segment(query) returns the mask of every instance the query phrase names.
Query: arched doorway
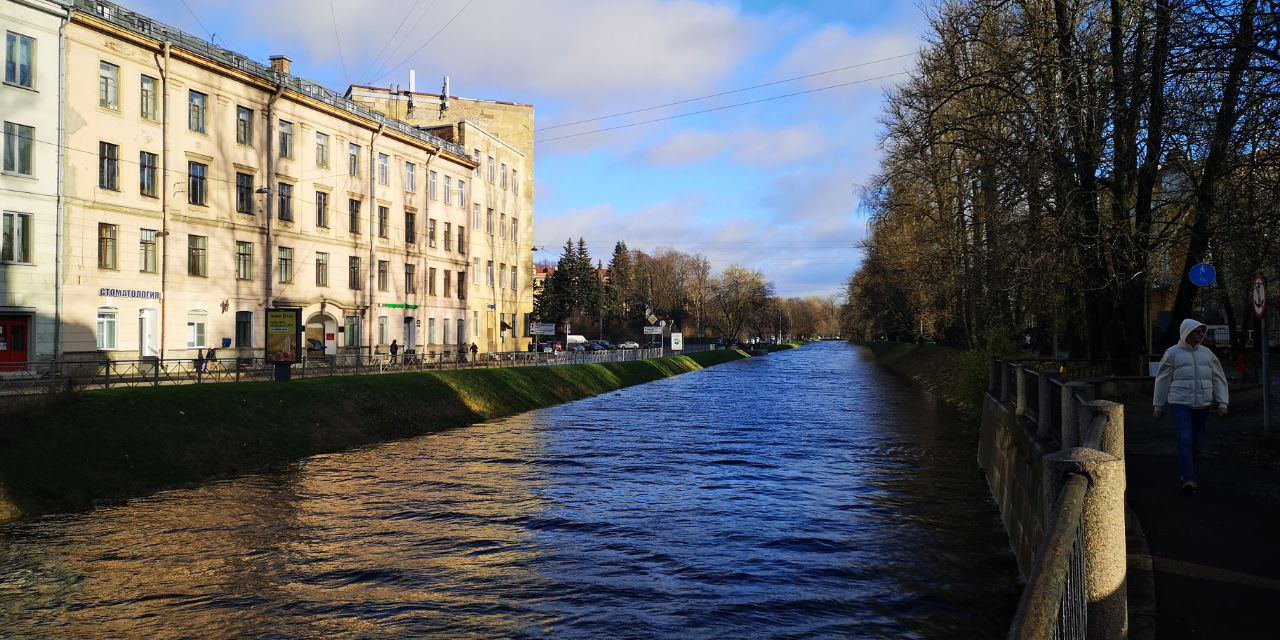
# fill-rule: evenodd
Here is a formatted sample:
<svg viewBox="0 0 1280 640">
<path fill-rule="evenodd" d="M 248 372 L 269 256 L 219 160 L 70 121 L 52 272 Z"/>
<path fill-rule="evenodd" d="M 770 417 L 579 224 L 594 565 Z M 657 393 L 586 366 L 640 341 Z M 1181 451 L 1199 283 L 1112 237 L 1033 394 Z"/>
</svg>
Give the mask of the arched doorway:
<svg viewBox="0 0 1280 640">
<path fill-rule="evenodd" d="M 318 313 L 311 316 L 305 324 L 305 337 L 306 351 L 308 355 L 333 355 L 337 353 L 337 320 L 327 314 Z"/>
</svg>

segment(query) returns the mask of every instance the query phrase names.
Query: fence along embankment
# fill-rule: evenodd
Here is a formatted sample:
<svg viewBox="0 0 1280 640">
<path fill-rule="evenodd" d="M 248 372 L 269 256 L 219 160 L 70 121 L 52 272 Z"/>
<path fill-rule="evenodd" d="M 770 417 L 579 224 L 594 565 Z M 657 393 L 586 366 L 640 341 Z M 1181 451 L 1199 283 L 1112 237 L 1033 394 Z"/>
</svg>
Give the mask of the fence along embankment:
<svg viewBox="0 0 1280 640">
<path fill-rule="evenodd" d="M 688 355 L 628 362 L 310 378 L 284 384 L 267 382 L 127 388 L 6 399 L 0 406 L 0 523 L 31 514 L 81 508 L 99 500 L 124 498 L 212 478 L 273 468 L 313 455 L 475 423 L 582 398 L 747 357 L 741 351 L 710 351 Z"/>
</svg>

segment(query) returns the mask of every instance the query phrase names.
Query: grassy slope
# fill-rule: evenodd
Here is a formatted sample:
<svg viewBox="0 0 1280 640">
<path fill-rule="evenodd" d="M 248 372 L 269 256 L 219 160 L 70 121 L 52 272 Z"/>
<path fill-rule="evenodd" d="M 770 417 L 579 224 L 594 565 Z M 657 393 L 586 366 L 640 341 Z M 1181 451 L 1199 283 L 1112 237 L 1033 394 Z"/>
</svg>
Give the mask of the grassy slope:
<svg viewBox="0 0 1280 640">
<path fill-rule="evenodd" d="M 937 394 L 945 402 L 956 409 L 967 419 L 975 421 L 979 419 L 989 371 L 988 357 L 984 352 L 963 350 L 935 345 L 920 345 L 909 343 L 875 342 L 866 345 L 873 353 L 879 363 Z"/>
<path fill-rule="evenodd" d="M 77 508 L 97 499 L 126 497 L 209 478 L 269 468 L 312 455 L 454 427 L 574 400 L 746 357 L 738 351 L 718 351 L 635 362 L 300 379 L 284 384 L 266 382 L 117 389 L 32 399 L 5 407 L 0 414 L 0 522 L 27 514 Z"/>
</svg>

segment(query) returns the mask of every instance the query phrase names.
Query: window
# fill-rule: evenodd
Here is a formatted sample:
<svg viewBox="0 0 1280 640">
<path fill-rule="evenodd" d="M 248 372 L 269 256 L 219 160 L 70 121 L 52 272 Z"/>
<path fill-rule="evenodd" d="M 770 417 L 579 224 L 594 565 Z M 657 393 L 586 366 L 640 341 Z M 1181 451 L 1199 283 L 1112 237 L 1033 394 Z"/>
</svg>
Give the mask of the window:
<svg viewBox="0 0 1280 640">
<path fill-rule="evenodd" d="M 361 258 L 357 256 L 351 256 L 349 259 L 349 289 L 358 290 L 362 288 L 361 283 Z"/>
<path fill-rule="evenodd" d="M 427 295 L 433 296 L 437 295 L 436 281 L 437 277 L 437 268 L 432 267 L 428 268 Z"/>
<path fill-rule="evenodd" d="M 481 160 L 482 158 L 480 149 L 473 149 L 473 153 L 472 158 L 477 165 L 474 171 L 476 175 L 479 175 L 481 170 Z"/>
<path fill-rule="evenodd" d="M 104 108 L 118 110 L 118 88 L 119 66 L 100 60 L 99 81 L 99 106 Z"/>
<path fill-rule="evenodd" d="M 465 342 L 466 335 L 465 330 L 465 318 L 457 318 L 457 332 L 456 334 L 459 345 Z"/>
<path fill-rule="evenodd" d="M 99 142 L 99 188 L 111 190 L 118 190 L 118 145 L 105 142 Z"/>
<path fill-rule="evenodd" d="M 473 258 L 473 266 L 472 273 L 473 277 L 472 284 L 479 285 L 479 277 L 480 271 L 479 262 L 479 258 Z"/>
<path fill-rule="evenodd" d="M 489 287 L 493 287 L 495 282 L 494 275 L 494 264 L 492 260 L 486 262 L 487 283 Z"/>
<path fill-rule="evenodd" d="M 235 199 L 237 212 L 250 215 L 254 214 L 253 207 L 254 180 L 252 175 L 238 172 L 236 174 L 236 195 Z"/>
<path fill-rule="evenodd" d="M 139 271 L 145 273 L 157 273 L 157 231 L 150 229 L 140 229 L 139 246 Z"/>
<path fill-rule="evenodd" d="M 456 273 L 457 281 L 457 293 L 458 299 L 462 300 L 466 298 L 465 277 L 465 271 L 459 271 Z M 460 328 L 460 335 L 462 335 Z M 460 327 L 461 327 L 461 319 L 460 322 Z"/>
<path fill-rule="evenodd" d="M 329 167 L 329 137 L 326 133 L 316 132 L 316 155 L 315 164 L 319 167 Z"/>
<path fill-rule="evenodd" d="M 458 205 L 461 207 L 465 207 L 466 200 L 466 184 L 464 180 L 459 179 L 457 182 L 457 187 Z M 465 208 L 464 209 L 465 214 Z"/>
<path fill-rule="evenodd" d="M 235 262 L 236 268 L 236 278 L 239 280 L 252 280 L 253 253 L 252 248 L 252 243 L 245 241 L 237 241 Z"/>
<path fill-rule="evenodd" d="M 499 267 L 497 285 L 499 289 L 503 288 L 506 284 L 507 280 L 506 275 L 506 267 L 505 263 L 500 263 Z"/>
<path fill-rule="evenodd" d="M 151 197 L 157 197 L 157 182 L 158 156 L 157 154 L 141 151 L 139 163 L 139 186 L 141 195 Z"/>
<path fill-rule="evenodd" d="M 510 270 L 510 288 L 513 292 L 518 290 L 518 286 L 517 269 L 516 265 L 511 265 Z"/>
<path fill-rule="evenodd" d="M 494 235 L 494 211 L 492 208 L 488 208 L 486 216 L 486 230 L 489 235 Z"/>
<path fill-rule="evenodd" d="M 285 183 L 278 183 L 277 187 L 278 193 L 278 218 L 283 221 L 293 221 L 292 208 L 292 192 L 293 186 Z"/>
<path fill-rule="evenodd" d="M 348 216 L 350 233 L 358 235 L 360 232 L 360 218 L 361 200 L 349 199 L 349 214 Z"/>
<path fill-rule="evenodd" d="M 344 327 L 345 347 L 358 347 L 360 344 L 359 328 L 360 324 L 360 316 L 356 315 L 349 315 L 345 317 Z"/>
<path fill-rule="evenodd" d="M 513 242 L 518 242 L 518 219 L 513 215 L 510 220 L 510 237 Z"/>
<path fill-rule="evenodd" d="M 519 195 L 519 187 L 518 174 L 516 170 L 512 168 L 511 173 L 511 188 L 514 195 Z"/>
<path fill-rule="evenodd" d="M 506 239 L 506 214 L 500 214 L 499 227 L 499 235 L 501 239 Z"/>
<path fill-rule="evenodd" d="M 98 268 L 103 269 L 117 269 L 117 251 L 118 229 L 117 225 L 104 223 L 98 223 Z"/>
<path fill-rule="evenodd" d="M 473 326 L 473 337 L 479 337 L 479 311 L 473 311 L 472 328 Z"/>
<path fill-rule="evenodd" d="M 316 278 L 315 282 L 317 286 L 328 286 L 328 253 L 322 252 L 317 252 L 315 259 L 315 274 Z"/>
<path fill-rule="evenodd" d="M 377 263 L 377 287 L 379 291 L 387 291 L 389 286 L 389 261 L 379 260 Z"/>
<path fill-rule="evenodd" d="M 201 205 L 207 205 L 207 165 L 202 163 L 193 162 L 189 162 L 188 179 L 188 200 L 190 204 Z"/>
<path fill-rule="evenodd" d="M 428 318 L 427 329 L 427 344 L 435 344 L 435 334 L 436 318 Z"/>
<path fill-rule="evenodd" d="M 443 270 L 443 294 L 445 298 L 451 297 L 451 272 L 448 270 Z"/>
<path fill-rule="evenodd" d="M 488 156 L 487 172 L 488 174 L 488 180 L 492 185 L 495 181 L 495 160 L 493 156 Z"/>
<path fill-rule="evenodd" d="M 207 277 L 207 236 L 188 235 L 188 273 L 190 276 Z"/>
<path fill-rule="evenodd" d="M 429 247 L 436 247 L 436 219 L 428 219 L 427 232 L 427 243 Z"/>
<path fill-rule="evenodd" d="M 378 182 L 383 185 L 389 185 L 389 158 L 387 154 L 378 153 Z"/>
<path fill-rule="evenodd" d="M 97 349 L 102 350 L 111 350 L 116 348 L 117 318 L 116 310 L 112 309 L 100 308 L 97 313 L 96 329 L 97 333 Z"/>
<path fill-rule="evenodd" d="M 452 205 L 452 177 L 445 175 L 443 185 L 444 205 Z"/>
<path fill-rule="evenodd" d="M 192 312 L 188 314 L 187 327 L 187 349 L 203 348 L 206 346 L 206 332 L 207 314 L 203 312 Z"/>
<path fill-rule="evenodd" d="M 4 121 L 4 148 L 3 171 L 20 175 L 31 176 L 33 172 L 32 159 L 34 136 L 34 127 Z"/>
<path fill-rule="evenodd" d="M 386 238 L 388 232 L 387 225 L 388 227 L 389 208 L 385 206 L 378 206 L 377 231 L 379 237 Z"/>
<path fill-rule="evenodd" d="M 201 133 L 206 133 L 207 95 L 193 90 L 189 90 L 189 111 L 188 116 L 189 120 L 188 125 L 190 131 Z"/>
<path fill-rule="evenodd" d="M 415 167 L 413 163 L 405 163 L 404 188 L 405 191 L 411 193 L 415 191 L 415 185 L 414 181 L 415 177 Z"/>
<path fill-rule="evenodd" d="M 31 251 L 32 235 L 32 214 L 4 211 L 2 221 L 2 243 L 0 243 L 0 262 L 30 263 L 32 259 Z"/>
<path fill-rule="evenodd" d="M 278 247 L 278 260 L 279 284 L 288 284 L 293 282 L 293 249 L 289 247 Z"/>
<path fill-rule="evenodd" d="M 433 171 L 428 171 L 428 199 L 436 200 L 437 172 Z"/>
<path fill-rule="evenodd" d="M 236 111 L 236 138 L 237 144 L 248 146 L 252 146 L 253 128 L 253 113 L 251 109 L 241 106 L 237 106 Z"/>
<path fill-rule="evenodd" d="M 360 146 L 355 144 L 349 144 L 348 151 L 348 172 L 350 177 L 359 177 L 360 173 Z"/>
<path fill-rule="evenodd" d="M 237 311 L 235 318 L 235 346 L 238 348 L 250 348 L 253 346 L 252 341 L 252 312 L 248 311 Z"/>
<path fill-rule="evenodd" d="M 465 253 L 465 227 L 459 225 L 457 228 L 457 251 L 460 253 Z"/>
<path fill-rule="evenodd" d="M 153 77 L 145 75 L 141 75 L 140 80 L 140 114 L 142 118 L 153 121 L 159 121 L 159 83 L 157 79 Z"/>
<path fill-rule="evenodd" d="M 500 180 L 500 185 L 503 190 L 508 189 L 507 172 L 507 167 L 505 163 L 501 163 Z"/>
<path fill-rule="evenodd" d="M 11 32 L 6 32 L 6 53 L 4 82 L 27 88 L 34 88 L 34 77 L 33 68 L 35 59 L 34 55 L 35 39 Z"/>
<path fill-rule="evenodd" d="M 378 344 L 385 344 L 388 342 L 389 334 L 389 318 L 386 316 L 379 316 L 377 322 L 377 336 Z"/>
<path fill-rule="evenodd" d="M 481 228 L 481 208 L 479 204 L 473 204 L 473 228 L 477 229 L 477 230 Z"/>
<path fill-rule="evenodd" d="M 404 271 L 404 292 L 407 294 L 412 294 L 416 293 L 416 279 L 415 274 L 416 268 L 414 264 L 406 263 Z"/>
<path fill-rule="evenodd" d="M 405 233 L 405 242 L 408 244 L 412 244 L 416 242 L 416 215 L 412 212 L 406 211 L 404 215 Z"/>
<path fill-rule="evenodd" d="M 293 157 L 293 123 L 281 120 L 279 122 L 279 156 L 282 158 L 289 158 Z"/>
<path fill-rule="evenodd" d="M 442 237 L 443 241 L 443 248 L 448 252 L 452 247 L 452 226 L 450 222 L 445 222 L 443 228 L 443 233 Z"/>
<path fill-rule="evenodd" d="M 315 192 L 316 221 L 316 226 L 320 228 L 329 228 L 328 209 L 328 200 L 329 194 L 324 192 Z"/>
</svg>

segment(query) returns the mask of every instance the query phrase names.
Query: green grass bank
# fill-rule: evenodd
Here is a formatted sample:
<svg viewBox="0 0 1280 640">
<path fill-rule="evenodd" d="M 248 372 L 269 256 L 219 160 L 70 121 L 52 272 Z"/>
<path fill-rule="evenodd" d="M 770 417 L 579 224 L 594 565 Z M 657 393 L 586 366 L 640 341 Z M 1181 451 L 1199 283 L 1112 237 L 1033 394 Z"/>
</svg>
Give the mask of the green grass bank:
<svg viewBox="0 0 1280 640">
<path fill-rule="evenodd" d="M 209 479 L 279 467 L 304 457 L 471 424 L 583 398 L 748 357 L 742 351 L 713 351 L 633 362 L 298 379 L 285 384 L 266 382 L 114 389 L 6 400 L 0 407 L 0 523 L 35 514 L 84 508 L 95 501 L 126 498 Z"/>
<path fill-rule="evenodd" d="M 862 345 L 871 351 L 877 362 L 936 394 L 947 404 L 955 409 L 967 420 L 976 422 L 981 418 L 982 399 L 987 387 L 989 372 L 989 359 L 985 351 L 969 351 L 936 345 L 890 342 L 873 342 Z"/>
</svg>

